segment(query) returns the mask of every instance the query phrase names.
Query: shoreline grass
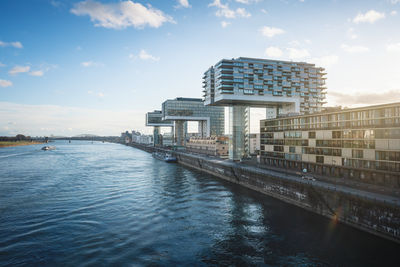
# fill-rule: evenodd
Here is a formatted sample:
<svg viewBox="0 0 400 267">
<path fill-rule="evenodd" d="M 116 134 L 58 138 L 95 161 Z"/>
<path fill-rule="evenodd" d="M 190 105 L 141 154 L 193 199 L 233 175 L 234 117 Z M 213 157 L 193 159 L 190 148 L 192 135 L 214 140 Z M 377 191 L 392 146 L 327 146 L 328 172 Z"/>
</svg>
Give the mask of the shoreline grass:
<svg viewBox="0 0 400 267">
<path fill-rule="evenodd" d="M 0 141 L 0 148 L 5 147 L 23 146 L 30 145 L 41 144 L 44 142 L 34 141 Z"/>
</svg>

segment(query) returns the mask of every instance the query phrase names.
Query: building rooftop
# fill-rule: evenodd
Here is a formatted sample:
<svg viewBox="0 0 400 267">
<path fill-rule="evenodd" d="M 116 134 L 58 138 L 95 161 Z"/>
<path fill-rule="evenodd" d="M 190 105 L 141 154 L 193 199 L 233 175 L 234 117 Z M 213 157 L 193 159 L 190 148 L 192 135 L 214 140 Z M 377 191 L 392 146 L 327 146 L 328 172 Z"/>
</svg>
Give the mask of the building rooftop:
<svg viewBox="0 0 400 267">
<path fill-rule="evenodd" d="M 263 121 L 266 120 L 277 120 L 285 118 L 293 118 L 306 117 L 310 117 L 318 115 L 324 115 L 335 114 L 345 112 L 361 111 L 375 109 L 384 108 L 394 106 L 399 106 L 400 102 L 393 102 L 395 103 L 390 103 L 375 105 L 366 106 L 354 108 L 342 108 L 341 106 L 335 107 L 325 107 L 322 111 L 309 114 L 300 115 L 295 113 L 284 114 L 280 115 L 279 116 L 278 118 L 268 119 L 263 119 Z"/>
<path fill-rule="evenodd" d="M 178 97 L 173 100 L 180 101 L 188 101 L 199 102 L 203 102 L 203 99 L 201 98 L 190 98 Z"/>
</svg>

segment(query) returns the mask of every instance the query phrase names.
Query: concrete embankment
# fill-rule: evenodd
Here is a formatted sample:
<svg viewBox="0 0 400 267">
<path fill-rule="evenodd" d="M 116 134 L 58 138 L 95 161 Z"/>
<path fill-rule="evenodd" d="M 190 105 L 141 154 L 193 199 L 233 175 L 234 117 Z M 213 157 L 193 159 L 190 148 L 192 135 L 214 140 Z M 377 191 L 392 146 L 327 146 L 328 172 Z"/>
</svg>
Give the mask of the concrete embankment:
<svg viewBox="0 0 400 267">
<path fill-rule="evenodd" d="M 335 185 L 320 181 L 306 181 L 297 176 L 287 174 L 275 171 L 262 169 L 222 160 L 181 152 L 172 152 L 177 158 L 179 163 L 192 168 L 217 176 L 221 178 L 276 198 L 332 219 L 332 223 L 341 222 L 382 237 L 400 243 L 400 199 L 395 197 L 355 189 L 340 185 Z M 152 152 L 158 150 L 157 148 L 138 145 L 131 145 L 148 152 Z"/>
</svg>

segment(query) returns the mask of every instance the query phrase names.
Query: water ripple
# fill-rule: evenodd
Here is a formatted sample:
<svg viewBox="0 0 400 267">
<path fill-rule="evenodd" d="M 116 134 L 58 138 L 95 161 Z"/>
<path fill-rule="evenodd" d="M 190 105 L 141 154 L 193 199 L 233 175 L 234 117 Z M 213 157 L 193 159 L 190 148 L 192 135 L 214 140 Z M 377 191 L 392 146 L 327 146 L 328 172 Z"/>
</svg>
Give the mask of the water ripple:
<svg viewBox="0 0 400 267">
<path fill-rule="evenodd" d="M 343 265 L 360 266 L 382 266 L 380 259 L 385 259 L 385 266 L 396 265 L 399 246 L 345 226 L 338 226 L 333 233 L 327 234 L 329 222 L 323 218 L 200 172 L 154 159 L 147 153 L 121 145 L 95 142 L 60 142 L 55 143 L 57 150 L 44 152 L 37 146 L 0 149 L 0 266 L 42 265 L 47 266 L 108 266 L 112 265 L 135 266 L 217 265 L 221 266 L 339 266 Z"/>
</svg>

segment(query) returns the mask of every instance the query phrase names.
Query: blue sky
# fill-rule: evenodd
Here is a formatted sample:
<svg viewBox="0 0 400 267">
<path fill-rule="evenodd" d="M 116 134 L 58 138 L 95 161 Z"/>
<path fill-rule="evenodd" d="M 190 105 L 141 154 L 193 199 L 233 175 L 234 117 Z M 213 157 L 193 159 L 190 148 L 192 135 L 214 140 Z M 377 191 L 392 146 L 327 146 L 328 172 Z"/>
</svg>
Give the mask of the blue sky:
<svg viewBox="0 0 400 267">
<path fill-rule="evenodd" d="M 126 129 L 137 129 L 148 133 L 152 130 L 144 126 L 144 112 L 160 108 L 162 101 L 179 96 L 201 97 L 201 78 L 204 71 L 221 59 L 245 56 L 310 62 L 326 68 L 328 73 L 328 105 L 356 106 L 400 101 L 400 4 L 400 0 L 351 1 L 309 0 L 207 0 L 111 1 L 1 0 L 0 8 L 0 135 L 13 135 L 20 133 L 35 135 L 72 135 L 84 133 L 115 135 Z M 253 127 L 257 128 L 257 119 L 252 119 Z M 253 118 L 258 118 L 262 112 L 258 110 Z"/>
</svg>

